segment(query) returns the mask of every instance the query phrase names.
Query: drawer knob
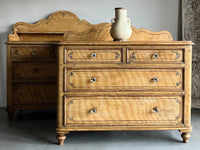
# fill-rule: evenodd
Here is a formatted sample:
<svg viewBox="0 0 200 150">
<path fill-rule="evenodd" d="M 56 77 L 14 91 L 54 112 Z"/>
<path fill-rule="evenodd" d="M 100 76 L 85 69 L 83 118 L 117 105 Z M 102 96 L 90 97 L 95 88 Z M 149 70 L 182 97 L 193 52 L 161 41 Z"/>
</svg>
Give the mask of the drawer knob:
<svg viewBox="0 0 200 150">
<path fill-rule="evenodd" d="M 93 58 L 97 57 L 96 56 L 96 53 L 92 53 L 91 56 Z"/>
<path fill-rule="evenodd" d="M 157 78 L 152 78 L 153 83 L 154 82 L 158 82 L 160 80 Z"/>
<path fill-rule="evenodd" d="M 96 82 L 96 78 L 94 77 L 92 78 L 91 79 L 92 84 L 93 83 Z"/>
<path fill-rule="evenodd" d="M 159 56 L 156 52 L 154 55 L 153 53 L 153 57 L 154 59 L 159 58 Z"/>
<path fill-rule="evenodd" d="M 154 107 L 152 111 L 154 113 L 159 113 L 159 111 L 158 107 Z"/>
<path fill-rule="evenodd" d="M 91 113 L 93 114 L 97 112 L 98 111 L 94 108 L 95 109 L 91 109 L 90 112 Z"/>
<path fill-rule="evenodd" d="M 33 56 L 37 55 L 37 53 L 38 52 L 34 51 L 32 53 Z"/>
</svg>

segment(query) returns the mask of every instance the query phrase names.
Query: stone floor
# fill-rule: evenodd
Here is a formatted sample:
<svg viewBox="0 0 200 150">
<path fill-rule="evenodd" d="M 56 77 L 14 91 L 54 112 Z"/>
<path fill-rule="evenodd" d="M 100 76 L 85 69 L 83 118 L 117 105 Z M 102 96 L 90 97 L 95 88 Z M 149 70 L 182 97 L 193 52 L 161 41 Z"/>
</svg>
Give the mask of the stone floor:
<svg viewBox="0 0 200 150">
<path fill-rule="evenodd" d="M 55 130 L 56 124 L 56 111 L 24 111 L 16 113 L 14 121 L 9 122 L 7 118 L 7 113 L 5 112 L 5 108 L 0 108 L 0 150 L 66 150 L 64 149 L 73 150 L 137 150 L 194 150 L 192 149 L 200 150 L 200 110 L 192 110 L 192 121 L 193 131 L 191 134 L 191 138 L 188 143 L 182 143 L 182 139 L 178 131 L 125 131 L 87 132 L 72 132 L 68 135 L 66 140 L 64 146 L 57 145 Z"/>
</svg>

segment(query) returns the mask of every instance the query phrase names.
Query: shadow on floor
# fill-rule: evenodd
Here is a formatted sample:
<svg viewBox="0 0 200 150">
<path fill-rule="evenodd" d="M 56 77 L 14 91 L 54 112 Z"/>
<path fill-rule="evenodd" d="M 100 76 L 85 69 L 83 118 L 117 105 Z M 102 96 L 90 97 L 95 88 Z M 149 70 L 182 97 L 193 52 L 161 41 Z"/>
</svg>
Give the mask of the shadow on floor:
<svg viewBox="0 0 200 150">
<path fill-rule="evenodd" d="M 0 125 L 4 134 L 8 134 L 12 138 L 19 138 L 30 141 L 34 141 L 34 143 L 54 144 L 57 143 L 55 130 L 56 126 L 56 110 L 40 110 L 36 111 L 32 110 L 30 111 L 23 111 L 15 113 L 15 119 L 11 122 L 7 120 L 7 125 Z M 123 142 L 127 143 L 128 142 L 141 143 L 141 141 L 148 142 L 158 141 L 169 142 L 182 142 L 181 135 L 178 131 L 113 131 L 85 132 L 81 132 L 75 131 L 77 132 L 71 132 L 67 137 L 66 143 L 71 144 L 77 144 L 94 143 L 105 142 L 103 143 L 115 142 L 113 143 Z"/>
</svg>

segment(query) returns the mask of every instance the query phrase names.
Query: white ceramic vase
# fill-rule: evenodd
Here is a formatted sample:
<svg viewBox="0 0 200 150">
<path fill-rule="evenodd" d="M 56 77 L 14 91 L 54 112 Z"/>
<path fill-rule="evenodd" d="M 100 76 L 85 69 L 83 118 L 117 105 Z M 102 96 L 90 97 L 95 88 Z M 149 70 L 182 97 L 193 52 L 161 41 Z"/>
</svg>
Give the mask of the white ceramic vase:
<svg viewBox="0 0 200 150">
<path fill-rule="evenodd" d="M 114 40 L 115 41 L 128 41 L 128 40 L 130 37 L 132 33 L 131 25 L 130 24 L 131 20 L 128 18 L 127 17 L 127 9 L 125 8 L 115 8 L 115 18 L 112 19 L 111 22 L 112 23 L 110 33 L 112 37 Z"/>
</svg>

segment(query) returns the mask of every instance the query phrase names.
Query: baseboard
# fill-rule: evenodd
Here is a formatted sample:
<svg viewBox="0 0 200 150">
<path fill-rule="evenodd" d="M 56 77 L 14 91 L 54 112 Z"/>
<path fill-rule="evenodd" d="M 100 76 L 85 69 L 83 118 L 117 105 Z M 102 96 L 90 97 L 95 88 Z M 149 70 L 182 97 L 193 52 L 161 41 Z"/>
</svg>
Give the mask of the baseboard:
<svg viewBox="0 0 200 150">
<path fill-rule="evenodd" d="M 6 99 L 0 99 L 0 107 L 6 107 Z"/>
</svg>

